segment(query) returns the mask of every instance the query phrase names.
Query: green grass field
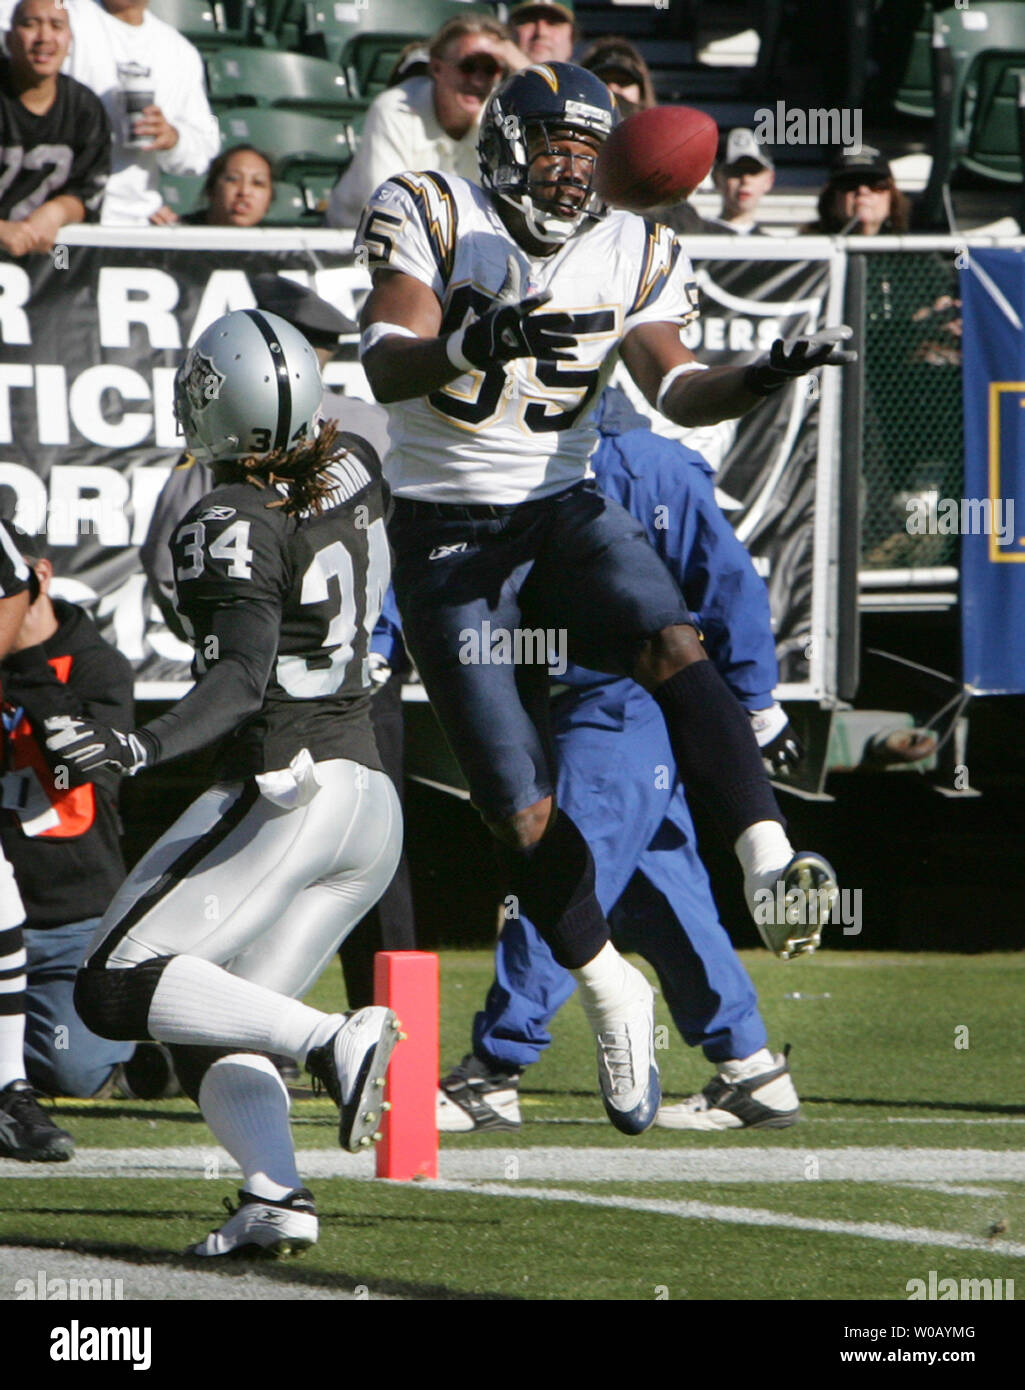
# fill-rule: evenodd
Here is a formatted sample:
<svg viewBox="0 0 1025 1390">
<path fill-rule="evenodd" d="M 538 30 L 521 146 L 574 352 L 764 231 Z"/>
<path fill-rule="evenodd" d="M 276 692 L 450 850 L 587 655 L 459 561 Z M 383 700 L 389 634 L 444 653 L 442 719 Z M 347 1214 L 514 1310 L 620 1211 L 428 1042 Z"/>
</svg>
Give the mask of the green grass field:
<svg viewBox="0 0 1025 1390">
<path fill-rule="evenodd" d="M 836 950 L 786 967 L 754 952 L 744 958 L 758 988 L 773 1046 L 792 1043 L 791 1063 L 803 1104 L 803 1123 L 787 1130 L 711 1136 L 654 1129 L 631 1141 L 607 1123 L 597 1094 L 591 1039 L 575 1000 L 555 1020 L 553 1046 L 522 1085 L 524 1124 L 519 1134 L 443 1136 L 440 1182 L 397 1184 L 315 1174 L 337 1165 L 334 1107 L 300 1089 L 294 1095 L 295 1135 L 307 1161 L 321 1219 L 321 1242 L 300 1260 L 259 1264 L 290 1293 L 549 1299 L 905 1299 L 911 1278 L 1016 1279 L 1025 1292 L 1025 1018 L 1025 953 L 976 956 L 848 954 Z M 11 1274 L 33 1277 L 58 1250 L 115 1258 L 146 1273 L 146 1285 L 192 1266 L 180 1251 L 220 1222 L 220 1200 L 237 1186 L 197 1113 L 187 1101 L 150 1102 L 59 1102 L 59 1118 L 76 1136 L 80 1155 L 62 1167 L 1 1162 L 0 1235 L 0 1296 L 12 1298 Z M 442 1059 L 449 1066 L 467 1050 L 470 1022 L 491 976 L 487 953 L 451 951 L 442 955 Z M 676 1035 L 660 998 L 662 1088 L 671 1099 L 701 1088 L 712 1069 Z M 339 1007 L 341 986 L 333 969 L 310 997 L 318 1006 Z M 227 1289 L 253 1266 L 236 1263 L 218 1274 Z"/>
</svg>

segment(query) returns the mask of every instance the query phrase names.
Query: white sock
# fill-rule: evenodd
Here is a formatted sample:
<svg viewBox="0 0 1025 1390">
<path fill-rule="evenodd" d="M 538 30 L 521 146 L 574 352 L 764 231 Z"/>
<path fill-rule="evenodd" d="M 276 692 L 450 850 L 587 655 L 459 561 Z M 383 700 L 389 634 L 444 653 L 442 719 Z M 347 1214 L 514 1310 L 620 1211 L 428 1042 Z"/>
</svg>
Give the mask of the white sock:
<svg viewBox="0 0 1025 1390">
<path fill-rule="evenodd" d="M 734 1083 L 758 1076 L 775 1069 L 776 1064 L 774 1056 L 768 1048 L 763 1048 L 746 1059 L 725 1061 L 719 1068 L 721 1074 L 729 1081 Z"/>
<path fill-rule="evenodd" d="M 0 1007 L 5 1006 L 17 1012 L 0 1012 L 0 1090 L 15 1080 L 25 1079 L 24 1061 L 25 995 L 27 981 L 25 972 L 26 954 L 19 922 L 12 927 L 5 927 L 0 933 L 5 945 L 0 956 Z M 7 868 L 6 861 L 0 860 L 0 864 Z M 0 873 L 0 886 L 4 880 Z"/>
<path fill-rule="evenodd" d="M 569 971 L 580 987 L 581 1002 L 587 1015 L 593 1026 L 607 1017 L 614 1017 L 616 1008 L 622 1000 L 625 992 L 632 991 L 637 985 L 631 977 L 637 973 L 610 942 L 606 942 L 598 954 L 582 967 Z"/>
<path fill-rule="evenodd" d="M 150 1006 L 147 1024 L 152 1037 L 163 1042 L 237 1047 L 288 1056 L 302 1063 L 311 1048 L 327 1042 L 344 1021 L 343 1015 L 328 1015 L 266 988 L 238 978 L 215 964 L 190 955 L 174 956 L 162 973 Z"/>
<path fill-rule="evenodd" d="M 25 1017 L 23 1012 L 11 1015 L 0 1015 L 0 1090 L 16 1080 L 25 1079 L 24 1060 L 24 1039 Z M 21 991 L 25 990 L 25 977 L 21 976 Z"/>
<path fill-rule="evenodd" d="M 290 1098 L 286 1087 L 273 1063 L 266 1056 L 240 1054 L 220 1059 L 207 1070 L 200 1087 L 199 1102 L 204 1118 L 217 1139 L 241 1167 L 244 1177 L 243 1186 L 246 1191 L 271 1200 L 281 1200 L 290 1192 L 303 1185 L 297 1171 L 289 1121 Z"/>
<path fill-rule="evenodd" d="M 734 848 L 743 870 L 745 881 L 756 880 L 755 886 L 761 886 L 770 879 L 775 882 L 780 872 L 794 856 L 794 852 L 783 826 L 777 821 L 768 820 L 753 823 L 736 840 Z"/>
</svg>

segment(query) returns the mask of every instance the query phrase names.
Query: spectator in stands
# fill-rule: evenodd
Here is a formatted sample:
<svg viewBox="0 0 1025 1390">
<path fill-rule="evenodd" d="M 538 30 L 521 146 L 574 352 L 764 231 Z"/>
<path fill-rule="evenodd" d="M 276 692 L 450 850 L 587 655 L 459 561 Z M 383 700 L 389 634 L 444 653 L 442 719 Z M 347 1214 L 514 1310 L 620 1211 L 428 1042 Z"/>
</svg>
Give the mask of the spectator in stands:
<svg viewBox="0 0 1025 1390">
<path fill-rule="evenodd" d="M 801 229 L 808 234 L 876 235 L 908 232 L 910 202 L 898 188 L 888 161 L 872 146 L 862 146 L 855 150 L 845 150 L 833 164 L 829 178 L 819 197 L 817 220 Z"/>
<path fill-rule="evenodd" d="M 206 203 L 199 210 L 176 220 L 173 214 L 166 221 L 179 220 L 184 224 L 230 227 L 254 227 L 259 225 L 267 214 L 274 197 L 273 163 L 266 154 L 250 145 L 238 145 L 220 154 L 211 163 L 202 191 Z"/>
<path fill-rule="evenodd" d="M 147 225 L 162 208 L 160 174 L 203 175 L 220 148 L 219 128 L 207 101 L 203 64 L 199 52 L 177 30 L 148 12 L 148 0 L 62 0 L 71 24 L 73 41 L 65 70 L 97 94 L 105 107 L 114 135 L 112 169 L 102 206 L 101 220 L 104 224 Z M 7 11 L 9 0 L 0 0 L 0 15 Z M 129 105 L 137 109 L 129 116 Z"/>
<path fill-rule="evenodd" d="M 30 537 L 7 527 L 34 575 L 34 599 L 0 668 L 3 696 L 3 810 L 0 814 L 0 842 L 14 872 L 26 912 L 24 935 L 27 955 L 24 1054 L 28 1082 L 50 1095 L 92 1096 L 110 1081 L 115 1068 L 133 1055 L 133 1045 L 99 1038 L 85 1027 L 75 1011 L 72 998 L 76 972 L 100 918 L 124 878 L 118 809 L 118 779 L 106 769 L 83 775 L 47 749 L 41 736 L 45 719 L 57 715 L 100 720 L 117 729 L 133 726 L 133 677 L 128 661 L 101 637 L 82 607 L 49 596 L 53 571 L 42 537 Z"/>
<path fill-rule="evenodd" d="M 592 43 L 580 58 L 580 65 L 592 72 L 604 82 L 616 96 L 618 104 L 629 103 L 625 113 L 630 114 L 637 109 L 649 109 L 657 104 L 653 83 L 647 64 L 637 49 L 625 39 L 614 37 L 604 37 Z"/>
<path fill-rule="evenodd" d="M 714 171 L 714 182 L 723 199 L 718 221 L 724 229 L 742 236 L 762 231 L 756 220 L 757 210 L 762 199 L 772 188 L 775 181 L 774 165 L 764 146 L 756 138 L 752 130 L 743 127 L 731 129 L 720 143 L 720 154 Z"/>
<path fill-rule="evenodd" d="M 8 58 L 0 58 L 0 137 L 6 170 L 0 185 L 0 246 L 13 256 L 50 250 L 64 224 L 96 219 L 110 168 L 110 127 L 102 105 L 92 91 L 59 72 L 70 48 L 71 36 L 67 14 L 57 0 L 21 0 L 12 14 L 6 41 Z"/>
<path fill-rule="evenodd" d="M 430 76 L 430 56 L 426 41 L 420 39 L 416 39 L 405 45 L 399 54 L 385 84 L 388 89 L 412 77 Z"/>
<path fill-rule="evenodd" d="M 551 0 L 538 0 L 514 6 L 508 21 L 514 32 L 517 44 L 532 64 L 559 61 L 572 62 L 573 47 L 577 36 L 571 0 L 560 0 L 559 4 Z"/>
<path fill-rule="evenodd" d="M 381 93 L 369 107 L 358 151 L 330 196 L 326 221 L 332 227 L 355 227 L 370 196 L 385 179 L 404 171 L 433 170 L 478 179 L 477 133 L 480 114 L 495 85 L 512 68 L 526 66 L 526 60 L 516 48 L 506 27 L 487 15 L 471 13 L 448 20 L 429 43 L 430 75 L 407 79 Z"/>
</svg>

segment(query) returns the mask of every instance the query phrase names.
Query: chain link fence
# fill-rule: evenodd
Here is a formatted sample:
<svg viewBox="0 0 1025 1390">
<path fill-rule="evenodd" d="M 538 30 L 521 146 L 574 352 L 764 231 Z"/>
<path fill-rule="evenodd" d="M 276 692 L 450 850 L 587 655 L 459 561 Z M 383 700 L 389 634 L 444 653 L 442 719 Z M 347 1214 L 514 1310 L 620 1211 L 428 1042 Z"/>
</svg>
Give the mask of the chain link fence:
<svg viewBox="0 0 1025 1390">
<path fill-rule="evenodd" d="M 958 564 L 958 537 L 938 532 L 940 499 L 963 496 L 963 418 L 961 384 L 961 315 L 955 254 L 948 250 L 865 253 L 865 400 L 861 474 L 862 568 L 879 570 L 924 568 Z M 857 253 L 853 239 L 847 250 Z"/>
</svg>

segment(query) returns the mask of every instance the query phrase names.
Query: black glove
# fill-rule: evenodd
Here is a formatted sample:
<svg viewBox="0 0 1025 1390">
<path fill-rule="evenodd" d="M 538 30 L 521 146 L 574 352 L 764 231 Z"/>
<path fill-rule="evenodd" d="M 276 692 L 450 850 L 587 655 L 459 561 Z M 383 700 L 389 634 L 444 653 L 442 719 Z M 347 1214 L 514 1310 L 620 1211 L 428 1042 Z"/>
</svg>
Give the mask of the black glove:
<svg viewBox="0 0 1025 1390">
<path fill-rule="evenodd" d="M 773 343 L 768 360 L 753 364 L 746 369 L 744 383 L 747 389 L 755 395 L 768 396 L 793 380 L 825 365 L 847 366 L 857 360 L 856 351 L 839 348 L 835 345 L 852 337 L 852 329 L 843 325 L 836 328 L 825 329 L 807 338 L 788 341 L 779 338 Z"/>
<path fill-rule="evenodd" d="M 462 330 L 462 340 L 453 348 L 475 368 L 484 370 L 496 363 L 504 363 L 519 358 L 531 357 L 547 360 L 571 360 L 576 343 L 569 314 L 561 312 L 535 316 L 532 312 L 551 298 L 550 292 L 545 292 L 514 303 L 498 305 Z"/>
<path fill-rule="evenodd" d="M 766 770 L 770 777 L 786 777 L 803 760 L 805 749 L 788 721 L 785 711 L 776 703 L 766 709 L 751 713 L 752 724 Z"/>
<path fill-rule="evenodd" d="M 51 717 L 45 720 L 46 746 L 50 751 L 82 771 L 88 771 L 103 767 L 111 767 L 126 775 L 133 775 L 148 763 L 149 754 L 144 737 L 135 732 L 124 733 L 99 724 L 65 715 Z"/>
</svg>

